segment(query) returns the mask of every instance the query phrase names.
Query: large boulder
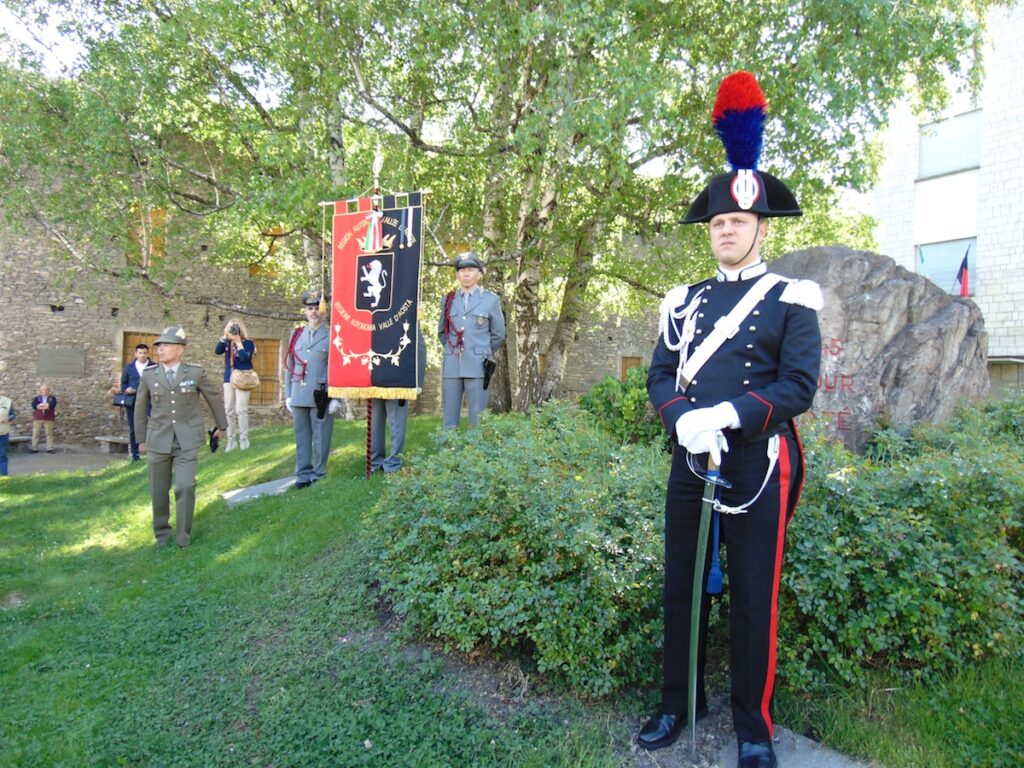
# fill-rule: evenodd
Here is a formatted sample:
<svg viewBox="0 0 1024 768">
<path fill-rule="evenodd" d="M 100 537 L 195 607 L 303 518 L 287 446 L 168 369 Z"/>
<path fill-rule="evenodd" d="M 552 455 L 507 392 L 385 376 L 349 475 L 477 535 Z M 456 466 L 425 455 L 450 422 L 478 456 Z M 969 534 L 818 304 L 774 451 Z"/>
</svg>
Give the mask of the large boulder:
<svg viewBox="0 0 1024 768">
<path fill-rule="evenodd" d="M 822 337 L 822 366 L 812 415 L 823 419 L 853 450 L 860 450 L 879 420 L 903 427 L 920 421 L 942 421 L 962 402 L 983 398 L 988 393 L 987 336 L 980 311 L 972 300 L 949 295 L 930 280 L 900 267 L 889 257 L 837 246 L 813 248 L 790 253 L 772 263 L 771 269 L 785 276 L 812 279 L 822 287 L 825 304 L 819 315 Z"/>
</svg>

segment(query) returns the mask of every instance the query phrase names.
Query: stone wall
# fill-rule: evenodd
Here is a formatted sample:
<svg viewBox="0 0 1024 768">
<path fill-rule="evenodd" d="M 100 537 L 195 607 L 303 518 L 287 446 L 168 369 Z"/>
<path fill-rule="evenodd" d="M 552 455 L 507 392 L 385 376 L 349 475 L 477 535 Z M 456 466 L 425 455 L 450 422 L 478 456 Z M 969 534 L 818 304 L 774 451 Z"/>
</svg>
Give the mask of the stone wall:
<svg viewBox="0 0 1024 768">
<path fill-rule="evenodd" d="M 624 358 L 638 358 L 642 365 L 648 365 L 657 339 L 658 328 L 657 314 L 658 300 L 652 298 L 649 316 L 637 319 L 614 318 L 607 321 L 596 321 L 590 318 L 584 318 L 575 344 L 570 350 L 567 361 L 565 377 L 556 396 L 576 399 L 609 375 L 619 378 Z M 553 323 L 543 327 L 541 336 L 542 346 L 548 342 Z"/>
<path fill-rule="evenodd" d="M 28 224 L 23 230 L 0 228 L 0 313 L 0 389 L 14 400 L 18 417 L 14 429 L 19 435 L 31 430 L 30 402 L 42 382 L 48 383 L 58 399 L 56 434 L 57 443 L 92 443 L 94 436 L 127 434 L 127 425 L 110 405 L 109 387 L 120 380 L 125 334 L 146 334 L 154 338 L 165 326 L 179 322 L 190 335 L 185 360 L 203 365 L 220 381 L 224 360 L 212 351 L 230 313 L 210 307 L 165 298 L 154 288 L 136 280 L 129 284 L 93 270 L 76 268 L 56 252 L 43 231 Z M 301 320 L 299 309 L 279 296 L 264 293 L 262 285 L 243 270 L 218 270 L 206 267 L 201 273 L 187 276 L 204 294 L 281 311 L 295 308 L 294 322 L 241 315 L 252 337 L 279 340 L 283 352 L 291 328 Z M 281 403 L 251 408 L 253 425 L 286 421 L 287 415 Z"/>
<path fill-rule="evenodd" d="M 76 270 L 52 248 L 42 231 L 28 229 L 17 233 L 0 227 L 0 308 L 0 391 L 13 399 L 20 418 L 15 423 L 16 435 L 31 430 L 29 404 L 42 381 L 49 383 L 58 399 L 57 442 L 91 444 L 95 435 L 127 435 L 127 425 L 110 405 L 109 387 L 120 379 L 126 334 L 148 334 L 151 341 L 165 326 L 180 322 L 189 334 L 186 359 L 203 365 L 219 381 L 224 361 L 212 351 L 229 313 L 209 306 L 168 299 L 141 280 L 125 283 L 92 270 Z M 639 319 L 583 320 L 567 361 L 566 375 L 555 397 L 575 399 L 608 376 L 620 376 L 625 363 L 648 364 L 657 336 L 656 301 L 651 300 L 649 313 Z M 292 328 L 302 320 L 296 301 L 273 293 L 245 270 L 228 270 L 202 266 L 184 280 L 201 286 L 202 294 L 280 314 L 290 320 L 241 315 L 251 337 L 276 342 L 276 351 L 269 342 L 259 349 L 262 355 L 277 355 L 270 368 L 281 382 L 281 362 Z M 936 418 L 946 414 L 917 414 L 922 399 L 933 404 L 940 400 L 920 380 L 928 366 L 922 363 L 916 375 L 903 362 L 868 373 L 858 370 L 856 382 L 867 405 L 860 407 L 860 400 L 829 405 L 849 389 L 833 382 L 854 379 L 824 375 L 815 410 L 842 412 L 847 405 L 869 422 L 883 409 L 899 419 Z M 898 269 L 889 260 L 870 257 L 889 266 L 875 268 L 870 281 L 863 274 L 834 281 L 818 273 L 806 274 L 837 294 L 872 292 L 874 307 L 880 296 L 917 280 L 931 287 L 932 302 L 972 308 L 974 303 L 951 297 L 929 282 Z M 424 295 L 422 321 L 428 348 L 428 366 L 424 392 L 412 407 L 415 414 L 441 413 L 440 344 L 435 332 L 440 301 Z M 281 400 L 282 385 L 273 403 L 250 407 L 253 426 L 291 421 Z M 880 370 L 898 378 L 900 397 L 915 405 L 902 408 L 900 398 L 885 396 L 877 381 Z M 822 313 L 823 328 L 832 342 L 841 339 L 845 349 L 853 337 L 851 329 L 830 329 L 830 307 Z M 1019 385 L 1019 367 L 1002 366 L 998 390 Z M 544 349 L 555 324 L 546 321 L 540 331 L 540 349 Z M 916 300 L 904 303 L 906 313 L 923 314 L 925 305 Z M 365 418 L 365 401 L 350 402 L 355 418 Z M 843 260 L 837 253 L 820 260 L 835 270 Z M 931 342 L 922 346 L 934 357 L 941 345 Z M 825 375 L 837 363 L 825 353 Z M 969 377 L 957 373 L 954 380 L 975 382 L 974 373 Z M 975 396 L 988 387 L 979 383 L 970 390 Z M 915 360 L 909 351 L 895 356 Z M 978 317 L 968 325 L 983 328 Z M 780 264 L 800 255 L 791 253 Z M 981 330 L 967 336 L 981 338 Z"/>
<path fill-rule="evenodd" d="M 565 374 L 561 385 L 555 394 L 556 398 L 577 399 L 609 375 L 619 377 L 622 371 L 623 361 L 637 360 L 645 366 L 649 363 L 657 338 L 657 308 L 659 301 L 652 297 L 650 313 L 640 318 L 626 318 L 616 317 L 608 319 L 584 318 L 575 343 L 568 354 Z M 428 351 L 428 364 L 424 390 L 410 411 L 415 415 L 430 414 L 440 415 L 442 411 L 441 392 L 442 385 L 441 370 L 442 347 L 436 333 L 438 311 L 433 308 L 439 301 L 425 300 L 426 316 L 422 322 Z M 554 321 L 542 322 L 539 334 L 539 349 L 544 350 L 554 329 Z M 365 416 L 364 402 L 359 401 L 352 404 L 358 419 Z M 507 343 L 511 352 L 514 330 L 509 322 Z"/>
</svg>

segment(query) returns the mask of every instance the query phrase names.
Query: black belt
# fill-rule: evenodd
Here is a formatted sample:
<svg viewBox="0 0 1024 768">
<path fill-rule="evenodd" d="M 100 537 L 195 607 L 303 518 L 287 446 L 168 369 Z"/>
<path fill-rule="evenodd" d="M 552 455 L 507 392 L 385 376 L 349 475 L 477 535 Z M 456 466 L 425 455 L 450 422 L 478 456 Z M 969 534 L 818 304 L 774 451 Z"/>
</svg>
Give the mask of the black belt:
<svg viewBox="0 0 1024 768">
<path fill-rule="evenodd" d="M 737 442 L 741 444 L 748 444 L 760 442 L 769 439 L 775 435 L 779 435 L 785 437 L 793 437 L 793 432 L 788 422 L 784 422 L 771 428 L 764 432 L 745 439 L 738 439 Z"/>
</svg>

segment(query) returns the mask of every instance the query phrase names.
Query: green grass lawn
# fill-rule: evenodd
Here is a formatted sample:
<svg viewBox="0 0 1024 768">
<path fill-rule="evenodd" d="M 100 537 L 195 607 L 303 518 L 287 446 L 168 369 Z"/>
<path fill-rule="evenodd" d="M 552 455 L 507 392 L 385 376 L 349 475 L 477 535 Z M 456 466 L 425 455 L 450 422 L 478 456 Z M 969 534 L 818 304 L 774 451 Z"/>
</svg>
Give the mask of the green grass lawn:
<svg viewBox="0 0 1024 768">
<path fill-rule="evenodd" d="M 372 508 L 386 478 L 364 479 L 365 423 L 337 423 L 328 479 L 312 487 L 228 509 L 219 492 L 291 474 L 293 450 L 288 429 L 257 430 L 249 452 L 201 457 L 197 510 L 192 548 L 154 550 L 144 462 L 92 472 L 6 478 L 0 521 L 0 744 L 0 766 L 175 766 L 251 765 L 266 766 L 609 765 L 607 744 L 595 751 L 591 726 L 566 727 L 558 716 L 541 711 L 513 720 L 494 718 L 467 695 L 442 689 L 442 659 L 422 650 L 412 656 L 378 627 L 375 602 L 367 593 L 359 544 L 364 512 Z M 412 420 L 408 450 L 423 450 L 437 419 Z"/>
<path fill-rule="evenodd" d="M 632 735 L 622 728 L 620 712 L 644 711 L 650 693 L 629 694 L 610 707 L 550 698 L 510 712 L 489 709 L 452 681 L 447 658 L 382 630 L 367 582 L 361 536 L 387 477 L 364 478 L 365 423 L 337 423 L 328 479 L 311 488 L 228 508 L 220 492 L 289 475 L 294 462 L 289 428 L 257 429 L 249 452 L 201 456 L 193 547 L 154 549 L 144 463 L 115 465 L 98 472 L 11 477 L 0 486 L 0 766 L 614 766 L 622 764 L 623 746 Z M 814 729 L 844 750 L 881 759 L 886 766 L 983 764 L 988 744 L 1003 737 L 988 722 L 1024 723 L 1020 663 L 982 666 L 942 687 L 887 695 L 883 706 L 839 694 L 827 707 L 820 702 L 787 704 L 785 717 Z M 430 451 L 437 418 L 411 419 L 406 455 Z M 949 736 L 949 724 L 974 733 L 967 752 Z M 950 719 L 947 708 L 979 699 Z M 943 760 L 918 759 L 937 747 Z"/>
</svg>

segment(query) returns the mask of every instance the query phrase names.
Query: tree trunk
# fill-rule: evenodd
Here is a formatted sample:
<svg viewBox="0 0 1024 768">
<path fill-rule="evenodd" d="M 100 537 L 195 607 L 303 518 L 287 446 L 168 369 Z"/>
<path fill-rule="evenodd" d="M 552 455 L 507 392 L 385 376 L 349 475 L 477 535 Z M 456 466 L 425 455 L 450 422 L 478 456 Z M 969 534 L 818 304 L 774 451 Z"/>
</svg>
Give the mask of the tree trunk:
<svg viewBox="0 0 1024 768">
<path fill-rule="evenodd" d="M 597 220 L 591 219 L 579 230 L 575 245 L 573 262 L 568 275 L 558 319 L 551 339 L 545 353 L 546 364 L 539 392 L 542 402 L 554 397 L 564 378 L 568 349 L 576 339 L 580 322 L 586 311 L 586 292 L 594 265 L 594 242 L 602 227 Z"/>
<path fill-rule="evenodd" d="M 512 408 L 510 369 L 507 352 L 508 346 L 504 344 L 494 357 L 497 367 L 493 375 L 488 389 L 490 409 L 495 412 L 502 413 L 510 412 Z"/>
<path fill-rule="evenodd" d="M 516 241 L 519 256 L 513 302 L 516 352 L 517 378 L 512 394 L 512 407 L 521 413 L 537 401 L 539 378 L 539 355 L 538 344 L 540 271 L 535 251 L 538 247 L 535 238 L 539 236 L 540 226 L 538 211 L 534 207 L 533 199 L 540 169 L 535 165 L 525 177 L 520 200 L 519 222 Z M 533 162 L 540 164 L 542 160 L 538 153 Z"/>
<path fill-rule="evenodd" d="M 335 195 L 346 188 L 348 183 L 345 147 L 343 131 L 344 127 L 343 113 L 339 101 L 335 99 L 328 118 L 329 122 L 326 127 L 328 136 L 328 163 L 331 173 L 331 181 Z"/>
<path fill-rule="evenodd" d="M 511 402 L 515 410 L 521 412 L 526 410 L 529 406 L 538 402 L 539 368 L 539 318 L 538 307 L 540 278 L 535 261 L 525 256 L 521 259 L 515 295 L 515 336 L 517 363 L 517 379 Z"/>
<path fill-rule="evenodd" d="M 514 392 L 514 409 L 521 412 L 541 402 L 539 359 L 539 297 L 541 281 L 540 267 L 544 259 L 546 245 L 543 239 L 548 235 L 559 199 L 562 169 L 567 167 L 575 137 L 567 120 L 575 94 L 573 71 L 566 69 L 560 89 L 561 116 L 540 143 L 531 160 L 522 193 L 517 236 L 517 245 L 520 255 L 514 302 L 518 377 Z M 534 205 L 534 190 L 540 185 L 539 201 Z M 548 162 L 544 159 L 549 146 L 554 149 Z"/>
<path fill-rule="evenodd" d="M 482 234 L 485 245 L 485 260 L 488 265 L 487 276 L 488 287 L 499 295 L 506 321 L 507 339 L 494 357 L 496 368 L 489 386 L 489 406 L 495 412 L 509 412 L 512 408 L 512 381 L 508 351 L 510 343 L 514 343 L 515 335 L 514 319 L 508 298 L 514 292 L 509 290 L 508 253 L 502 249 L 500 244 L 508 241 L 503 226 L 503 205 L 508 195 L 503 180 L 508 178 L 506 167 L 498 157 L 491 163 L 485 185 L 482 209 Z M 502 81 L 497 95 L 493 135 L 497 138 L 510 138 L 512 132 L 511 117 L 514 112 L 513 92 L 517 84 L 528 82 L 532 58 L 532 46 L 529 46 L 518 74 L 511 71 Z"/>
</svg>

